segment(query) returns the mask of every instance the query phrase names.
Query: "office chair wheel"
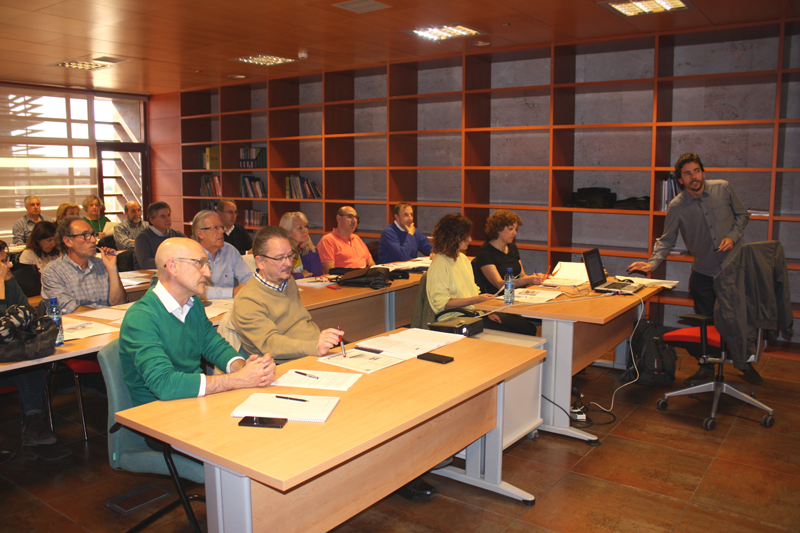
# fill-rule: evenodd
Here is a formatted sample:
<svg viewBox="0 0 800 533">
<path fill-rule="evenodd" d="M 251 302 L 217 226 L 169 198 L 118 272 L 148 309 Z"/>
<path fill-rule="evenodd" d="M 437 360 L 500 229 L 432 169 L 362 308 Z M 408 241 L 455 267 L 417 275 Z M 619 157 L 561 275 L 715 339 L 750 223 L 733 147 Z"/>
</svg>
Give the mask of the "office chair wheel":
<svg viewBox="0 0 800 533">
<path fill-rule="evenodd" d="M 657 402 L 656 406 L 658 410 L 664 411 L 668 409 L 669 402 L 666 398 L 662 398 L 657 401 Z"/>
<path fill-rule="evenodd" d="M 774 423 L 774 418 L 772 415 L 766 414 L 768 415 L 764 415 L 761 421 L 762 426 L 769 428 L 773 427 Z"/>
<path fill-rule="evenodd" d="M 716 426 L 716 422 L 715 419 L 711 418 L 705 418 L 703 422 L 703 428 L 709 431 L 710 431 L 714 430 Z"/>
</svg>

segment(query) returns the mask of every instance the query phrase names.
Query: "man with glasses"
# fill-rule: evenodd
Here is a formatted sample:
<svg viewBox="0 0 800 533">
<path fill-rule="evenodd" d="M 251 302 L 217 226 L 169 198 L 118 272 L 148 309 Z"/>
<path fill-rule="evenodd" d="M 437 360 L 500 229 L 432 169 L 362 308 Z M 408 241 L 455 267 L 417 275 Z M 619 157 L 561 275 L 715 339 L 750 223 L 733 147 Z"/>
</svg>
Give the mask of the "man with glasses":
<svg viewBox="0 0 800 533">
<path fill-rule="evenodd" d="M 167 239 L 158 249 L 155 258 L 158 268 L 158 283 L 127 311 L 120 332 L 120 357 L 123 373 L 134 407 L 155 401 L 199 397 L 228 390 L 268 386 L 275 378 L 275 366 L 270 355 L 252 355 L 246 360 L 223 339 L 206 316 L 199 296 L 205 294 L 209 276 L 207 252 L 196 241 L 184 238 Z M 216 375 L 203 375 L 201 367 L 201 357 L 227 373 Z M 148 444 L 155 449 L 160 449 L 159 443 L 149 440 Z"/>
<path fill-rule="evenodd" d="M 126 216 L 125 220 L 114 227 L 114 238 L 117 249 L 121 251 L 134 249 L 136 236 L 149 227 L 148 223 L 142 219 L 142 208 L 140 203 L 135 201 L 129 201 L 124 208 L 124 212 Z"/>
<path fill-rule="evenodd" d="M 236 222 L 238 213 L 236 204 L 233 200 L 223 199 L 218 202 L 216 207 L 216 211 L 221 220 L 224 227 L 224 241 L 232 245 L 243 255 L 251 250 L 253 241 L 244 226 Z"/>
<path fill-rule="evenodd" d="M 337 211 L 337 226 L 333 231 L 322 238 L 317 246 L 324 273 L 327 274 L 331 268 L 361 268 L 365 266 L 371 266 L 375 264 L 367 247 L 361 239 L 355 233 L 359 220 L 356 210 L 350 206 L 344 206 Z"/>
<path fill-rule="evenodd" d="M 39 198 L 35 196 L 27 196 L 24 200 L 24 205 L 26 210 L 26 214 L 16 221 L 12 230 L 13 237 L 12 244 L 17 245 L 26 243 L 36 223 L 42 220 L 41 213 L 41 204 Z"/>
<path fill-rule="evenodd" d="M 171 228 L 171 207 L 165 202 L 154 202 L 148 206 L 147 217 L 150 226 L 138 234 L 135 240 L 134 250 L 137 268 L 146 269 L 156 269 L 155 255 L 158 248 L 166 239 L 177 237 L 186 237 L 183 233 Z"/>
<path fill-rule="evenodd" d="M 233 298 L 250 278 L 254 275 L 247 266 L 236 248 L 223 240 L 224 230 L 220 217 L 212 211 L 202 210 L 194 218 L 192 224 L 193 238 L 201 244 L 208 256 L 211 273 L 210 282 L 206 290 L 207 299 L 224 298 Z"/>
<path fill-rule="evenodd" d="M 62 252 L 61 256 L 47 265 L 42 272 L 42 285 L 41 298 L 46 303 L 50 297 L 56 297 L 64 314 L 72 313 L 80 306 L 92 308 L 100 308 L 125 303 L 127 297 L 120 279 L 117 267 L 117 258 L 113 249 L 97 247 L 97 234 L 88 223 L 79 217 L 67 217 L 59 223 L 56 234 L 56 241 Z M 99 250 L 101 258 L 95 257 Z"/>
<path fill-rule="evenodd" d="M 283 228 L 268 225 L 256 233 L 253 250 L 257 267 L 256 274 L 236 296 L 231 317 L 231 323 L 239 336 L 246 353 L 270 353 L 278 364 L 306 356 L 322 356 L 339 343 L 342 332 L 335 328 L 320 330 L 301 301 L 297 285 L 292 275 L 294 255 L 288 234 Z"/>
</svg>

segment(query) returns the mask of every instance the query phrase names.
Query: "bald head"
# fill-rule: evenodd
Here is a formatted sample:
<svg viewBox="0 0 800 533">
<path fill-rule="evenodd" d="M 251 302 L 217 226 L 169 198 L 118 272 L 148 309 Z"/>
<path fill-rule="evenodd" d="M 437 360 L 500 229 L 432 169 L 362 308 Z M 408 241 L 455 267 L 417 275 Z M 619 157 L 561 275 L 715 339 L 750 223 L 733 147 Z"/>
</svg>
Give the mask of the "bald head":
<svg viewBox="0 0 800 533">
<path fill-rule="evenodd" d="M 128 220 L 135 226 L 137 226 L 141 223 L 142 219 L 142 207 L 138 202 L 134 201 L 130 201 L 125 205 L 124 210 Z"/>
<path fill-rule="evenodd" d="M 157 266 L 159 279 L 163 279 L 167 275 L 169 275 L 168 263 L 170 259 L 181 258 L 202 258 L 207 257 L 205 252 L 200 244 L 193 240 L 188 238 L 177 237 L 165 240 L 158 248 L 155 257 L 155 262 Z"/>
<path fill-rule="evenodd" d="M 171 238 L 164 241 L 157 249 L 155 260 L 158 271 L 159 281 L 182 307 L 192 296 L 205 294 L 208 281 L 211 275 L 206 252 L 198 242 L 188 238 Z"/>
</svg>

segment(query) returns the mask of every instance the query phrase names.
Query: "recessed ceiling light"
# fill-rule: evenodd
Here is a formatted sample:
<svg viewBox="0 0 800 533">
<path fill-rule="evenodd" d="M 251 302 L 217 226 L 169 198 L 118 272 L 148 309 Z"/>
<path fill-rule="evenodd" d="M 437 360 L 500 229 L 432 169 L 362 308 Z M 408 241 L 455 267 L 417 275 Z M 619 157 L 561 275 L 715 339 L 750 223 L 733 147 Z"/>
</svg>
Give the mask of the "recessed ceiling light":
<svg viewBox="0 0 800 533">
<path fill-rule="evenodd" d="M 348 10 L 359 14 L 387 8 L 391 7 L 391 6 L 372 0 L 352 0 L 350 1 L 333 4 L 333 6 Z"/>
<path fill-rule="evenodd" d="M 96 62 L 78 61 L 66 61 L 53 65 L 56 66 L 74 69 L 89 71 L 93 70 L 97 70 L 110 67 L 109 64 L 100 63 Z"/>
<path fill-rule="evenodd" d="M 245 75 L 241 75 L 231 74 L 233 75 L 228 75 L 228 78 L 233 79 L 243 79 L 247 77 Z"/>
<path fill-rule="evenodd" d="M 413 30 L 412 32 L 417 35 L 424 38 L 436 41 L 441 41 L 454 38 L 459 38 L 484 34 L 484 33 L 460 24 L 451 24 L 444 26 Z"/>
<path fill-rule="evenodd" d="M 642 15 L 662 13 L 689 9 L 695 7 L 687 0 L 614 0 L 607 2 L 602 2 L 603 5 L 614 12 L 628 17 Z"/>
<path fill-rule="evenodd" d="M 468 43 L 473 46 L 480 47 L 490 46 L 492 42 L 486 41 L 472 41 Z"/>
<path fill-rule="evenodd" d="M 254 55 L 233 59 L 230 61 L 234 61 L 263 66 L 270 66 L 293 62 L 297 59 L 291 59 L 270 55 L 260 54 L 258 55 Z"/>
</svg>

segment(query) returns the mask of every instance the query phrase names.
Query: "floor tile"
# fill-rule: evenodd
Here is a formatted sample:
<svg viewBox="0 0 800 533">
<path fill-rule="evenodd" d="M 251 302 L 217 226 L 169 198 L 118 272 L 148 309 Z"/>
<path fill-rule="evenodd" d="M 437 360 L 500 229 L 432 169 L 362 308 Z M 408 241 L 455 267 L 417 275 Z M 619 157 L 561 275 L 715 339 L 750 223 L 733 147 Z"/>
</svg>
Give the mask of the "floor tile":
<svg viewBox="0 0 800 533">
<path fill-rule="evenodd" d="M 767 360 L 760 372 L 764 378 L 775 378 L 789 381 L 800 382 L 800 361 L 796 361 L 770 357 L 761 358 Z"/>
<path fill-rule="evenodd" d="M 695 503 L 747 516 L 760 520 L 790 528 L 795 531 L 800 530 L 800 506 L 798 506 L 798 487 L 800 487 L 800 477 L 723 460 L 715 459 L 691 501 Z"/>
<path fill-rule="evenodd" d="M 105 434 L 107 430 L 108 404 L 106 399 L 84 393 L 83 397 L 84 403 L 84 413 L 89 435 L 97 433 L 101 434 Z M 57 409 L 54 408 L 54 413 L 59 416 L 76 424 L 80 427 L 80 414 L 75 393 L 67 396 L 72 400 L 64 404 Z"/>
<path fill-rule="evenodd" d="M 738 425 L 732 428 L 721 448 L 717 456 L 718 458 L 784 473 L 800 476 L 800 438 L 774 433 L 770 428 L 758 427 L 745 427 Z"/>
<path fill-rule="evenodd" d="M 599 367 L 588 367 L 584 372 L 573 376 L 572 385 L 586 396 L 610 399 L 617 388 L 625 383 L 619 378 L 623 371 Z M 651 388 L 633 384 L 620 390 L 616 395 L 616 400 L 627 403 L 637 405 L 650 394 Z"/>
<path fill-rule="evenodd" d="M 0 522 L 10 515 L 16 513 L 20 509 L 42 504 L 43 502 L 28 492 L 9 481 L 5 477 L 0 477 L 0 502 L 3 502 L 0 506 Z M 1 473 L 3 468 L 0 468 Z"/>
<path fill-rule="evenodd" d="M 702 506 L 690 504 L 681 519 L 674 533 L 707 533 L 717 531 L 728 533 L 784 533 L 790 530 L 781 527 L 768 524 L 739 515 Z"/>
<path fill-rule="evenodd" d="M 610 482 L 573 473 L 569 473 L 519 519 L 560 533 L 621 532 L 651 533 L 670 532 L 679 519 L 687 503 L 679 500 Z"/>
<path fill-rule="evenodd" d="M 527 523 L 520 520 L 517 520 L 509 526 L 504 533 L 551 533 L 552 530 L 547 529 L 542 527 Z"/>
<path fill-rule="evenodd" d="M 152 528 L 145 530 L 149 533 L 194 533 L 189 521 L 185 514 L 181 514 L 181 516 L 160 527 Z M 194 509 L 195 516 L 202 531 L 208 531 L 206 508 L 202 508 Z"/>
<path fill-rule="evenodd" d="M 600 447 L 596 447 L 573 468 L 574 472 L 615 482 L 687 501 L 690 499 L 712 461 L 710 457 L 653 444 L 618 437 L 610 434 Z"/>
<path fill-rule="evenodd" d="M 583 441 L 560 435 L 540 431 L 539 436 L 535 439 L 519 441 L 506 450 L 505 457 L 515 457 L 566 470 L 570 469 L 593 448 Z"/>
<path fill-rule="evenodd" d="M 750 385 L 738 378 L 732 378 L 731 382 L 744 384 L 753 388 L 756 394 L 756 398 L 768 405 L 772 402 L 778 402 L 791 405 L 796 407 L 800 407 L 800 382 L 784 380 L 765 376 L 763 385 L 755 386 Z"/>
<path fill-rule="evenodd" d="M 715 456 L 731 426 L 730 423 L 718 422 L 715 431 L 707 431 L 702 428 L 700 419 L 694 417 L 668 411 L 660 411 L 639 406 L 627 418 L 612 431 L 613 435 L 619 436 L 711 456 Z"/>
<path fill-rule="evenodd" d="M 798 407 L 777 402 L 770 401 L 767 405 L 773 409 L 775 422 L 770 431 L 796 437 L 800 437 L 800 410 Z M 766 412 L 753 406 L 745 405 L 736 420 L 735 424 L 747 427 L 754 427 L 758 428 L 762 427 L 761 421 Z"/>
<path fill-rule="evenodd" d="M 705 419 L 710 416 L 713 402 L 713 393 L 709 392 L 693 395 L 679 395 L 668 398 L 668 411 Z M 716 417 L 718 422 L 734 423 L 735 419 L 740 413 L 745 403 L 728 395 L 722 395 Z M 664 394 L 669 392 L 678 391 L 688 386 L 676 381 L 672 386 L 655 388 L 652 395 L 640 405 L 644 407 L 656 408 L 658 400 L 664 398 Z"/>
<path fill-rule="evenodd" d="M 71 520 L 47 505 L 42 504 L 37 506 L 23 508 L 9 519 L 0 522 L 0 533 L 86 533 L 86 530 Z"/>
<path fill-rule="evenodd" d="M 610 398 L 602 398 L 583 394 L 585 395 L 581 400 L 585 405 L 593 402 L 599 405 L 588 405 L 587 418 L 593 421 L 593 424 L 583 430 L 593 430 L 601 434 L 605 434 L 609 433 L 636 408 L 636 404 L 627 403 L 622 401 L 617 397 L 614 402 L 612 412 L 613 416 L 603 411 L 599 406 L 607 409 L 611 407 L 611 402 Z"/>
</svg>

